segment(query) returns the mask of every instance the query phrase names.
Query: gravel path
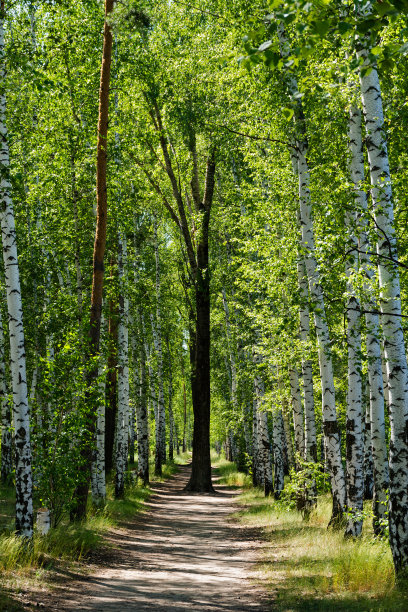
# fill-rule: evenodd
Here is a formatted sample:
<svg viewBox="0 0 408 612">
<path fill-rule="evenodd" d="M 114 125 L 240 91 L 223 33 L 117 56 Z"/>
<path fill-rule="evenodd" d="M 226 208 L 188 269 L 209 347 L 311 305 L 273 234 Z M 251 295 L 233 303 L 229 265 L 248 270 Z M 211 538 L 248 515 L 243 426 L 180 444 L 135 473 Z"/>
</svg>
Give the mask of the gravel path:
<svg viewBox="0 0 408 612">
<path fill-rule="evenodd" d="M 190 472 L 189 466 L 183 466 L 175 477 L 163 483 L 152 486 L 154 494 L 149 502 L 147 511 L 138 517 L 134 524 L 113 533 L 112 541 L 119 550 L 111 567 L 102 569 L 82 582 L 75 582 L 58 594 L 58 601 L 47 610 L 71 610 L 100 612 L 119 611 L 215 611 L 265 611 L 269 609 L 266 596 L 249 581 L 256 577 L 255 566 L 259 549 L 262 545 L 256 533 L 241 528 L 230 516 L 235 509 L 233 501 L 234 493 L 227 489 L 216 485 L 217 494 L 195 495 L 183 491 Z"/>
</svg>

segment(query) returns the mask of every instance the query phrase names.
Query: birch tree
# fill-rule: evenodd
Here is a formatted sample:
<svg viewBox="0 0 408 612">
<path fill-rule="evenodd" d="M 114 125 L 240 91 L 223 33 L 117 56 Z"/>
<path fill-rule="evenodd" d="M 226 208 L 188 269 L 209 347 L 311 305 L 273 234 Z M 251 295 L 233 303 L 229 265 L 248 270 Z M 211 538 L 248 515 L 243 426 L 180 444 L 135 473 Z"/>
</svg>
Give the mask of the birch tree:
<svg viewBox="0 0 408 612">
<path fill-rule="evenodd" d="M 24 336 L 22 303 L 14 210 L 11 193 L 9 148 L 6 121 L 6 95 L 4 85 L 6 80 L 4 28 L 5 8 L 2 2 L 0 9 L 0 79 L 2 83 L 0 94 L 0 131 L 1 135 L 0 150 L 0 215 L 8 313 L 10 349 L 10 360 L 13 400 L 13 416 L 15 441 L 16 533 L 24 537 L 31 538 L 33 533 L 32 467 L 28 397 L 26 369 L 25 341 Z"/>
<path fill-rule="evenodd" d="M 380 83 L 376 66 L 371 64 L 367 39 L 360 37 L 357 40 L 357 56 L 363 61 L 360 73 L 360 83 L 366 133 L 366 142 L 370 175 L 373 210 L 377 239 L 376 249 L 378 260 L 378 271 L 380 290 L 380 305 L 388 386 L 390 426 L 391 430 L 389 461 L 389 511 L 390 541 L 396 573 L 404 572 L 408 565 L 408 515 L 406 511 L 408 504 L 408 442 L 407 438 L 408 400 L 408 381 L 407 362 L 403 332 L 401 322 L 401 305 L 397 245 L 394 223 L 394 211 L 390 171 L 384 123 L 384 117 Z M 361 7 L 357 2 L 357 13 Z"/>
<path fill-rule="evenodd" d="M 120 288 L 119 305 L 118 348 L 118 405 L 116 427 L 115 468 L 115 498 L 121 498 L 124 494 L 124 484 L 125 472 L 127 468 L 128 452 L 129 410 L 129 387 L 128 340 L 128 317 L 129 301 L 127 295 L 126 279 L 127 273 L 127 247 L 125 235 L 120 232 L 118 244 L 118 272 Z"/>
<path fill-rule="evenodd" d="M 11 409 L 7 391 L 5 356 L 5 349 L 3 325 L 0 311 L 0 393 L 1 415 L 1 483 L 9 483 L 12 472 L 12 436 Z"/>
<path fill-rule="evenodd" d="M 366 328 L 366 342 L 371 430 L 369 434 L 372 448 L 374 476 L 373 521 L 375 533 L 378 533 L 386 512 L 387 490 L 389 485 L 388 468 L 388 457 L 385 433 L 384 396 L 382 370 L 384 362 L 381 357 L 380 335 L 380 326 L 376 302 L 372 299 L 366 299 L 363 304 L 365 312 Z M 349 127 L 350 168 L 355 194 L 355 205 L 358 212 L 356 221 L 359 233 L 358 248 L 362 267 L 367 279 L 364 288 L 365 295 L 370 295 L 370 284 L 373 280 L 374 272 L 369 251 L 366 216 L 367 212 L 367 195 L 363 187 L 363 183 L 365 178 L 361 111 L 354 103 L 350 110 Z"/>
<path fill-rule="evenodd" d="M 296 128 L 296 151 L 299 188 L 300 220 L 302 240 L 302 245 L 310 295 L 315 304 L 313 312 L 318 343 L 318 349 L 320 372 L 322 383 L 322 402 L 323 424 L 333 499 L 333 512 L 331 523 L 338 522 L 344 513 L 346 501 L 346 486 L 341 454 L 340 435 L 337 419 L 335 401 L 335 394 L 329 330 L 326 315 L 322 288 L 320 282 L 315 254 L 311 196 L 310 195 L 310 175 L 307 159 L 308 149 L 305 120 L 301 103 L 296 97 L 298 90 L 297 81 L 291 73 L 287 79 L 287 84 L 289 95 L 294 102 L 296 110 L 295 116 Z M 279 26 L 278 31 L 283 57 L 289 55 L 289 44 L 283 27 Z"/>
</svg>

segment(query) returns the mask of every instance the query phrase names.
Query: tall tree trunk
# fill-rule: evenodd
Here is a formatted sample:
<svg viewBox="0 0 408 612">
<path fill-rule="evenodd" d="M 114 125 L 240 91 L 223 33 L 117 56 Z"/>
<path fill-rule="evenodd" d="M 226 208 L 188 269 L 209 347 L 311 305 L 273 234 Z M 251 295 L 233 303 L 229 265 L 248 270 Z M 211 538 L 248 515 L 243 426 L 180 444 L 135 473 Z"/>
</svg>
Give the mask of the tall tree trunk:
<svg viewBox="0 0 408 612">
<path fill-rule="evenodd" d="M 371 431 L 369 435 L 372 444 L 374 488 L 373 503 L 373 518 L 374 532 L 379 533 L 383 528 L 387 507 L 387 492 L 389 484 L 388 467 L 388 458 L 385 433 L 384 402 L 383 367 L 385 371 L 385 360 L 381 358 L 381 347 L 379 337 L 379 317 L 376 313 L 377 305 L 374 300 L 366 300 L 363 306 L 365 311 L 366 331 L 367 364 L 370 394 L 370 411 Z M 364 159 L 362 135 L 362 117 L 357 105 L 353 105 L 350 112 L 350 131 L 349 136 L 351 159 L 351 177 L 354 185 L 356 205 L 360 213 L 357 220 L 359 226 L 359 248 L 361 265 L 367 278 L 364 289 L 367 296 L 370 291 L 369 282 L 373 279 L 374 273 L 372 268 L 367 230 L 367 221 L 365 217 L 367 209 L 367 194 L 362 188 L 364 177 Z"/>
<path fill-rule="evenodd" d="M 119 314 L 116 300 L 113 296 L 109 301 L 108 347 L 107 369 L 106 380 L 106 400 L 105 423 L 105 467 L 106 473 L 110 473 L 113 467 L 114 447 L 114 437 L 117 414 L 117 382 L 118 360 L 117 348 L 118 346 L 118 324 Z"/>
<path fill-rule="evenodd" d="M 0 394 L 1 416 L 1 483 L 10 483 L 12 474 L 12 443 L 11 420 L 11 408 L 7 393 L 5 358 L 5 350 L 3 325 L 0 311 Z"/>
<path fill-rule="evenodd" d="M 340 432 L 337 420 L 335 401 L 335 393 L 330 339 L 326 316 L 322 289 L 320 283 L 314 251 L 314 241 L 309 184 L 309 172 L 305 156 L 306 150 L 304 143 L 299 142 L 299 190 L 301 210 L 302 244 L 306 254 L 305 262 L 309 285 L 310 294 L 316 305 L 314 315 L 318 344 L 319 364 L 322 383 L 322 399 L 323 427 L 326 444 L 328 467 L 330 475 L 333 499 L 333 510 L 331 523 L 337 522 L 341 517 L 345 509 L 346 495 L 346 485 L 341 455 Z"/>
<path fill-rule="evenodd" d="M 122 498 L 124 495 L 124 478 L 127 467 L 128 455 L 129 413 L 129 378 L 128 355 L 128 302 L 126 282 L 127 272 L 127 248 L 125 236 L 120 234 L 118 246 L 118 271 L 120 291 L 119 302 L 118 349 L 118 404 L 116 426 L 116 455 L 115 498 Z"/>
<path fill-rule="evenodd" d="M 106 374 L 103 369 L 99 374 L 98 380 L 99 392 L 99 401 L 97 414 L 96 435 L 96 444 L 95 455 L 92 470 L 92 500 L 94 504 L 98 506 L 104 504 L 106 497 L 106 483 L 105 460 L 105 406 L 106 384 Z"/>
<path fill-rule="evenodd" d="M 382 373 L 382 368 L 385 363 L 381 358 L 381 349 L 379 337 L 379 317 L 376 313 L 377 305 L 374 300 L 366 300 L 363 306 L 365 311 L 366 331 L 367 364 L 370 394 L 370 412 L 371 430 L 368 434 L 372 445 L 373 461 L 374 492 L 373 501 L 373 523 L 375 532 L 379 533 L 385 520 L 387 501 L 387 492 L 389 484 L 388 467 L 388 458 L 385 433 L 384 402 L 384 391 Z M 359 238 L 358 248 L 360 253 L 361 266 L 367 278 L 364 289 L 367 296 L 370 292 L 369 281 L 374 277 L 369 250 L 369 243 L 367 233 L 367 195 L 362 187 L 365 175 L 364 168 L 364 159 L 362 135 L 362 121 L 361 112 L 355 103 L 350 110 L 349 133 L 349 143 L 351 158 L 351 176 L 354 186 L 356 207 L 360 212 L 357 218 Z"/>
<path fill-rule="evenodd" d="M 302 401 L 299 384 L 298 370 L 297 370 L 296 366 L 291 366 L 289 370 L 289 377 L 291 392 L 292 407 L 295 439 L 295 449 L 297 454 L 301 459 L 305 459 L 305 444 L 304 425 L 305 421 L 303 411 Z"/>
<path fill-rule="evenodd" d="M 369 404 L 367 404 L 365 416 L 364 443 L 364 500 L 373 500 L 374 481 L 373 474 L 373 456 L 372 449 L 371 430 L 370 409 Z"/>
<path fill-rule="evenodd" d="M 290 75 L 287 80 L 289 96 L 296 106 L 295 116 L 296 128 L 296 150 L 299 184 L 300 220 L 302 239 L 302 245 L 310 295 L 315 305 L 314 312 L 314 318 L 318 344 L 319 363 L 322 385 L 322 399 L 323 427 L 326 444 L 328 467 L 330 475 L 333 500 L 333 510 L 330 524 L 336 524 L 342 518 L 346 502 L 346 486 L 341 454 L 340 431 L 337 420 L 335 401 L 335 393 L 330 338 L 322 289 L 319 276 L 315 254 L 311 199 L 310 194 L 310 177 L 307 159 L 308 149 L 305 120 L 301 103 L 297 97 L 298 89 L 297 82 L 294 76 Z M 278 30 L 283 56 L 287 56 L 290 52 L 289 44 L 283 26 L 279 25 Z"/>
<path fill-rule="evenodd" d="M 262 483 L 263 477 L 263 472 L 261 469 L 260 453 L 258 439 L 259 441 L 258 422 L 258 406 L 256 388 L 256 383 L 254 383 L 253 409 L 252 412 L 253 417 L 252 438 L 252 447 L 253 451 L 252 456 L 252 481 L 254 486 L 260 486 Z"/>
<path fill-rule="evenodd" d="M 317 462 L 317 449 L 316 430 L 314 400 L 313 377 L 313 369 L 311 360 L 302 358 L 302 372 L 305 413 L 305 423 L 304 427 L 305 437 L 305 448 L 304 457 L 307 462 Z M 299 287 L 301 300 L 300 313 L 300 338 L 305 349 L 310 338 L 310 322 L 308 302 L 308 287 L 305 267 L 303 258 L 297 265 Z M 315 490 L 312 496 L 315 497 Z"/>
<path fill-rule="evenodd" d="M 257 417 L 257 451 L 259 455 L 258 460 L 260 464 L 259 470 L 259 474 L 256 479 L 261 481 L 256 484 L 263 484 L 266 497 L 273 492 L 273 479 L 271 457 L 271 453 L 268 423 L 268 415 L 264 408 L 264 394 L 265 396 L 264 384 L 259 372 L 257 372 L 254 379 L 255 385 L 256 409 Z M 260 362 L 260 358 L 254 351 L 254 362 L 255 368 Z"/>
<path fill-rule="evenodd" d="M 0 8 L 0 78 L 2 85 L 0 96 L 0 208 L 3 254 L 9 323 L 10 357 L 13 398 L 13 414 L 15 437 L 15 450 L 16 462 L 15 471 L 16 493 L 16 531 L 19 535 L 30 538 L 33 533 L 32 470 L 28 395 L 26 373 L 26 364 L 22 304 L 14 212 L 11 194 L 9 146 L 8 145 L 8 133 L 6 125 L 6 99 L 4 87 L 6 73 L 5 64 L 4 35 L 4 1 Z"/>
<path fill-rule="evenodd" d="M 206 185 L 203 201 L 198 204 L 198 209 L 201 216 L 197 238 L 196 259 L 196 266 L 193 271 L 195 279 L 194 288 L 195 292 L 196 322 L 194 372 L 192 378 L 194 424 L 193 433 L 193 456 L 191 477 L 186 487 L 187 491 L 204 492 L 213 492 L 211 479 L 210 434 L 210 281 L 209 258 L 209 230 L 210 214 L 214 189 L 215 167 L 214 153 L 212 153 L 207 160 Z"/>
<path fill-rule="evenodd" d="M 129 447 L 128 451 L 129 457 L 129 463 L 133 464 L 135 461 L 135 445 L 136 435 L 135 431 L 136 423 L 136 411 L 134 401 L 129 405 Z"/>
<path fill-rule="evenodd" d="M 189 146 L 193 167 L 191 186 L 191 194 L 195 209 L 194 221 L 190 230 L 185 205 L 179 186 L 179 181 L 173 169 L 168 142 L 163 124 L 161 113 L 156 100 L 153 100 L 149 110 L 153 126 L 158 135 L 166 171 L 172 186 L 173 197 L 177 206 L 177 212 L 172 207 L 159 186 L 147 172 L 147 178 L 160 196 L 164 205 L 181 234 L 184 241 L 194 293 L 195 329 L 194 338 L 190 335 L 190 345 L 195 351 L 191 355 L 192 369 L 191 380 L 194 418 L 192 467 L 190 479 L 185 490 L 197 492 L 213 492 L 211 478 L 210 431 L 210 282 L 209 257 L 209 223 L 214 194 L 215 172 L 215 148 L 212 146 L 207 159 L 204 194 L 202 198 L 200 191 L 195 132 L 192 126 L 188 125 L 189 135 Z M 143 165 L 139 164 L 143 170 Z"/>
<path fill-rule="evenodd" d="M 154 222 L 154 242 L 156 273 L 156 324 L 152 313 L 151 315 L 151 321 L 155 348 L 157 356 L 157 368 L 159 391 L 158 395 L 157 434 L 158 438 L 156 444 L 155 471 L 155 475 L 161 475 L 162 471 L 162 465 L 166 460 L 166 421 L 165 410 L 164 387 L 163 357 L 162 342 L 161 319 L 161 294 L 160 271 L 160 264 L 157 227 L 157 220 L 155 217 Z"/>
<path fill-rule="evenodd" d="M 193 436 L 193 457 L 191 477 L 186 487 L 186 491 L 205 492 L 213 491 L 211 480 L 210 440 L 209 436 L 210 430 L 210 288 L 208 262 L 208 232 L 209 214 L 205 212 L 203 222 L 206 227 L 202 229 L 204 236 L 198 247 L 198 266 L 195 287 L 196 317 L 196 347 L 192 388 L 194 421 Z"/>
<path fill-rule="evenodd" d="M 182 451 L 184 454 L 187 450 L 187 437 L 186 439 L 187 433 L 187 405 L 186 390 L 185 381 L 183 377 L 183 432 Z"/>
<path fill-rule="evenodd" d="M 163 439 L 165 442 L 165 408 L 164 391 L 163 368 L 162 337 L 161 339 L 161 327 L 158 320 L 154 321 L 154 316 L 151 312 L 150 314 L 154 345 L 157 358 L 158 395 L 156 406 L 155 419 L 156 417 L 156 436 L 155 459 L 155 474 L 159 476 L 162 474 L 162 466 L 165 461 L 165 449 L 163 449 Z M 160 310 L 158 310 L 158 314 L 160 315 Z"/>
<path fill-rule="evenodd" d="M 345 531 L 345 535 L 355 537 L 361 535 L 364 485 L 364 455 L 362 399 L 361 360 L 360 304 L 353 287 L 351 279 L 358 270 L 358 243 L 354 229 L 357 217 L 355 210 L 346 213 L 346 223 L 349 233 L 349 247 L 347 255 L 346 273 L 348 280 L 347 285 L 348 297 L 346 306 L 347 312 L 348 379 L 346 430 L 346 457 L 347 479 L 347 505 L 349 514 Z M 350 154 L 350 173 L 353 181 L 356 177 L 357 167 L 360 162 L 359 152 L 354 156 L 354 148 L 356 125 L 352 108 L 350 117 L 348 131 Z"/>
<path fill-rule="evenodd" d="M 364 58 L 363 69 L 360 74 L 361 91 L 366 130 L 366 141 L 372 189 L 371 188 L 377 237 L 378 268 L 380 288 L 380 303 L 384 341 L 384 352 L 387 371 L 390 425 L 391 431 L 389 465 L 389 508 L 390 542 L 396 573 L 406 571 L 408 564 L 408 514 L 406 510 L 408 506 L 408 429 L 407 425 L 408 409 L 408 377 L 404 338 L 401 322 L 401 307 L 397 244 L 394 226 L 394 216 L 390 172 L 385 133 L 381 92 L 378 74 L 375 66 L 368 70 L 363 70 L 369 65 L 368 50 L 361 38 L 358 56 Z"/>
<path fill-rule="evenodd" d="M 149 482 L 149 428 L 146 389 L 147 385 L 146 374 L 146 354 L 142 336 L 140 343 L 140 366 L 139 391 L 137 405 L 137 435 L 138 457 L 138 475 L 146 486 Z M 139 311 L 140 334 L 143 335 L 143 327 Z"/>
<path fill-rule="evenodd" d="M 80 466 L 80 481 L 75 491 L 74 498 L 75 502 L 71 514 L 72 519 L 80 520 L 85 516 L 91 470 L 93 451 L 93 442 L 96 423 L 96 408 L 92 392 L 95 386 L 98 374 L 98 368 L 91 364 L 99 352 L 100 325 L 101 321 L 104 268 L 104 258 L 106 242 L 107 212 L 107 139 L 108 129 L 109 91 L 111 71 L 112 45 L 112 35 L 109 18 L 114 6 L 114 0 L 105 0 L 105 15 L 102 62 L 100 78 L 98 130 L 96 177 L 97 216 L 93 258 L 93 272 L 90 317 L 90 330 L 87 379 L 86 416 L 85 430 L 86 434 L 81 441 L 81 452 L 82 462 Z"/>
<path fill-rule="evenodd" d="M 280 499 L 284 486 L 284 463 L 283 442 L 284 428 L 281 408 L 274 413 L 273 424 L 273 444 L 274 466 L 274 495 L 276 499 Z"/>
<path fill-rule="evenodd" d="M 291 467 L 292 468 L 295 467 L 295 459 L 293 449 L 293 444 L 292 440 L 290 419 L 288 407 L 286 399 L 282 403 L 282 414 L 284 430 L 284 438 L 286 445 L 287 454 L 288 470 L 288 474 Z"/>
<path fill-rule="evenodd" d="M 175 425 L 173 411 L 173 389 L 172 366 L 172 362 L 170 349 L 168 336 L 166 336 L 167 351 L 168 359 L 168 373 L 169 377 L 168 386 L 168 402 L 169 408 L 168 412 L 169 416 L 169 460 L 173 462 L 174 454 L 174 433 L 177 439 L 177 434 L 175 429 Z"/>
</svg>

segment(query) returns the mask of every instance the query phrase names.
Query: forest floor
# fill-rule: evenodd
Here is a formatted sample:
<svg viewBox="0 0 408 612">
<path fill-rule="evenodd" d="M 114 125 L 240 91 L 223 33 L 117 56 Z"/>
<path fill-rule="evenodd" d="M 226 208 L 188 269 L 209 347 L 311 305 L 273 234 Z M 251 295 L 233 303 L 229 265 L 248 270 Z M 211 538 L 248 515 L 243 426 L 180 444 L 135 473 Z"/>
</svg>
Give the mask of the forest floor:
<svg viewBox="0 0 408 612">
<path fill-rule="evenodd" d="M 55 572 L 52 590 L 30 594 L 31 605 L 27 602 L 23 609 L 41 609 L 49 611 L 126 611 L 165 610 L 175 612 L 189 610 L 205 611 L 214 610 L 237 612 L 251 610 L 265 611 L 270 607 L 264 591 L 255 585 L 260 550 L 264 544 L 260 537 L 260 529 L 246 527 L 231 519 L 231 514 L 238 509 L 233 500 L 237 492 L 218 484 L 215 477 L 216 494 L 194 495 L 183 491 L 190 472 L 190 466 L 182 466 L 174 477 L 164 482 L 152 484 L 152 495 L 145 510 L 133 521 L 111 530 L 107 537 L 109 546 L 90 556 L 86 576 L 69 571 Z"/>
</svg>

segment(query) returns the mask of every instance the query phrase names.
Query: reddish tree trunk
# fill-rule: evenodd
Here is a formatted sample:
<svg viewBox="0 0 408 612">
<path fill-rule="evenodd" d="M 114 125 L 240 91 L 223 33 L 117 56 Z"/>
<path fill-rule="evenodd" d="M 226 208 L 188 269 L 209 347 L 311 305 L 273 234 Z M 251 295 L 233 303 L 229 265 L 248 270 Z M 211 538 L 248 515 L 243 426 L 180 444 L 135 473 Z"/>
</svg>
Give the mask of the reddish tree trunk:
<svg viewBox="0 0 408 612">
<path fill-rule="evenodd" d="M 97 215 L 93 259 L 93 275 L 90 317 L 90 330 L 87 379 L 87 391 L 85 401 L 86 414 L 85 433 L 81 441 L 81 452 L 80 479 L 74 495 L 75 503 L 71 513 L 71 519 L 79 520 L 85 517 L 93 454 L 94 438 L 96 422 L 96 404 L 93 400 L 97 380 L 98 368 L 93 365 L 94 358 L 99 352 L 100 327 L 101 321 L 104 267 L 104 258 L 106 242 L 107 214 L 107 186 L 106 182 L 107 168 L 107 145 L 108 123 L 109 95 L 112 49 L 112 31 L 106 18 L 113 10 L 114 0 L 105 0 L 105 18 L 103 44 L 103 51 L 100 81 L 97 156 L 96 181 Z"/>
</svg>

